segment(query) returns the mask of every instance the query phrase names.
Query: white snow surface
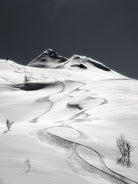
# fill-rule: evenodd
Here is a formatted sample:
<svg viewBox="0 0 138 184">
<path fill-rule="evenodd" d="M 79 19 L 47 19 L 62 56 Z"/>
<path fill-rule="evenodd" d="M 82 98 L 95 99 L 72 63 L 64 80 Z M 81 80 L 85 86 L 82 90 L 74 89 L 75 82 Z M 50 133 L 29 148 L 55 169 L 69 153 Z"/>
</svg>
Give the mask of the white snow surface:
<svg viewBox="0 0 138 184">
<path fill-rule="evenodd" d="M 138 81 L 124 76 L 112 71 L 108 71 L 98 68 L 95 63 L 103 64 L 89 58 L 82 56 L 74 56 L 55 68 L 54 60 L 48 63 L 48 67 L 42 68 L 23 66 L 9 60 L 0 60 L 0 184 L 93 184 L 109 184 L 114 183 L 118 184 L 129 183 L 138 183 Z M 121 156 L 116 143 L 116 140 L 122 133 L 126 138 L 135 147 L 130 156 L 131 168 L 117 164 L 117 159 Z M 7 131 L 6 120 L 15 121 L 11 126 L 9 131 Z M 26 75 L 29 80 L 26 85 L 24 79 Z M 79 67 L 81 63 L 86 67 Z"/>
</svg>

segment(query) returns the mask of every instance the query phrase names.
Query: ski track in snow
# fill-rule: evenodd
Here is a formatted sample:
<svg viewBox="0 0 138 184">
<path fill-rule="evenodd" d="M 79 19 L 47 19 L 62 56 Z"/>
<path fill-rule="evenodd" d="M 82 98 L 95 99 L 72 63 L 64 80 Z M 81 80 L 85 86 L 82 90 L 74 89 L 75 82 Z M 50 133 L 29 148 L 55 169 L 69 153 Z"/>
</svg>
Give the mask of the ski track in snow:
<svg viewBox="0 0 138 184">
<path fill-rule="evenodd" d="M 90 147 L 83 144 L 81 144 L 77 142 L 69 140 L 59 136 L 53 134 L 48 131 L 49 130 L 52 128 L 61 127 L 59 126 L 54 126 L 56 127 L 51 127 L 46 129 L 44 134 L 48 134 L 46 135 L 51 136 L 55 139 L 60 142 L 60 141 L 64 141 L 72 145 L 73 145 L 73 150 L 79 159 L 85 164 L 89 167 L 95 170 L 93 171 L 100 174 L 98 175 L 100 175 L 110 181 L 118 184 L 119 182 L 119 184 L 123 183 L 127 184 L 131 183 L 132 184 L 138 184 L 138 182 L 131 180 L 131 179 L 124 176 L 116 172 L 115 172 L 107 166 L 103 159 L 102 155 L 94 149 Z M 98 157 L 100 158 L 100 162 L 103 166 L 104 168 L 103 170 L 95 166 L 87 161 L 82 157 L 77 149 L 79 146 L 83 146 L 81 147 L 86 148 L 93 152 L 97 154 L 97 158 Z M 72 127 L 70 127 L 80 133 L 80 137 L 81 136 L 81 132 L 80 132 Z"/>
<path fill-rule="evenodd" d="M 59 93 L 63 92 L 65 87 L 64 88 L 64 83 L 59 81 L 56 81 L 58 82 L 56 83 L 61 85 L 61 89 L 57 92 L 52 94 L 42 98 L 47 98 L 46 104 L 48 102 L 50 102 L 50 107 L 48 109 L 38 116 L 30 121 L 32 123 L 37 123 L 38 119 L 47 113 L 51 110 L 54 104 L 50 99 L 50 97 Z"/>
<path fill-rule="evenodd" d="M 108 103 L 108 99 L 101 97 L 97 96 L 97 94 L 93 93 L 92 99 L 95 100 L 100 100 L 93 105 L 90 105 L 81 109 L 77 109 L 77 112 L 76 112 L 68 118 L 62 120 L 53 121 L 54 125 L 50 126 L 46 128 L 35 130 L 35 139 L 37 139 L 40 143 L 41 141 L 41 137 L 44 137 L 46 145 L 47 144 L 52 143 L 54 148 L 57 146 L 59 147 L 63 147 L 65 150 L 67 146 L 71 148 L 71 154 L 68 159 L 68 163 L 72 168 L 73 166 L 71 162 L 74 158 L 73 157 L 75 154 L 75 158 L 74 162 L 78 162 L 77 163 L 81 169 L 86 171 L 88 175 L 93 176 L 91 175 L 96 174 L 101 177 L 105 179 L 109 182 L 119 184 L 138 184 L 138 182 L 117 172 L 116 172 L 109 167 L 107 166 L 106 161 L 104 161 L 103 155 L 95 149 L 94 148 L 84 144 L 79 141 L 82 140 L 86 138 L 85 132 L 76 128 L 70 123 L 78 122 L 82 120 L 85 120 L 91 115 L 86 111 L 97 108 L 100 106 L 103 106 Z M 44 83 L 46 79 L 53 79 L 59 89 L 55 92 L 52 92 L 52 94 L 41 97 L 43 98 L 46 104 L 49 103 L 49 106 L 41 113 L 32 119 L 31 119 L 29 123 L 33 126 L 33 123 L 39 124 L 42 121 L 40 120 L 44 115 L 46 119 L 48 112 L 49 114 L 52 110 L 55 104 L 54 105 L 54 100 L 52 100 L 52 98 L 63 93 L 67 90 L 66 88 L 66 84 L 65 80 L 56 79 L 51 77 L 51 78 L 45 76 L 45 74 L 39 74 L 39 79 L 43 79 Z M 90 90 L 84 89 L 81 88 L 84 87 L 88 84 L 83 81 L 84 82 L 80 82 L 79 80 L 65 79 L 73 83 L 75 83 L 79 85 L 79 86 L 67 91 L 68 92 L 68 96 L 66 97 L 70 97 L 73 98 L 72 94 L 73 92 L 77 92 L 78 90 L 82 92 L 89 92 L 92 94 Z M 34 77 L 34 73 L 29 71 L 24 67 L 20 67 L 13 65 L 15 64 L 10 64 L 10 67 L 12 67 L 15 73 L 20 73 L 24 72 L 24 74 L 29 76 L 32 80 L 37 80 L 37 77 Z M 99 161 L 98 165 L 100 165 L 100 167 L 99 167 L 93 163 L 93 160 L 89 160 L 83 157 L 80 148 L 82 148 L 85 150 L 89 150 L 91 153 L 96 155 L 96 157 Z M 70 138 L 66 138 L 66 136 L 63 136 L 56 133 L 52 133 L 56 128 L 60 128 L 66 135 L 66 129 L 69 130 L 73 131 L 76 133 L 76 137 L 74 139 Z M 7 77 L 0 77 L 4 80 L 11 84 L 16 84 L 16 82 L 14 82 L 10 79 Z M 123 79 L 113 78 L 115 79 L 101 79 L 101 81 L 112 80 L 129 80 L 121 78 Z M 43 88 L 43 92 L 45 93 L 45 88 Z M 29 132 L 29 136 L 31 133 L 33 132 Z M 54 147 L 54 144 L 56 144 L 56 146 Z"/>
<path fill-rule="evenodd" d="M 62 121 L 61 125 L 54 126 L 47 128 L 42 131 L 39 131 L 43 134 L 47 133 L 47 135 L 52 136 L 57 139 L 59 139 L 74 145 L 73 148 L 74 151 L 79 159 L 80 159 L 85 163 L 91 168 L 93 168 L 96 172 L 100 172 L 98 173 L 104 175 L 102 176 L 108 178 L 109 181 L 114 182 L 118 184 L 123 184 L 121 183 L 130 184 L 138 184 L 138 182 L 134 181 L 133 180 L 122 175 L 114 171 L 107 166 L 103 159 L 103 157 L 99 152 L 92 148 L 83 144 L 77 143 L 79 142 L 72 141 L 56 135 L 49 132 L 50 129 L 53 129 L 59 127 L 67 127 L 72 129 L 76 131 L 79 135 L 77 139 L 81 138 L 82 135 L 83 137 L 83 133 L 75 128 L 71 126 L 65 124 L 66 120 Z M 82 157 L 79 152 L 77 148 L 79 148 L 77 147 L 81 146 L 90 150 L 93 152 L 95 152 L 100 159 L 100 162 L 104 168 L 105 169 L 101 169 L 91 164 Z M 87 118 L 89 115 L 86 111 L 92 108 L 94 108 L 100 105 L 103 105 L 108 103 L 108 100 L 104 98 L 93 98 L 96 99 L 100 99 L 103 101 L 100 103 L 95 105 L 95 107 L 90 107 L 85 109 L 80 112 L 79 112 L 74 115 L 69 119 L 66 121 L 75 120 L 76 120 L 79 115 L 85 114 L 85 117 L 83 118 Z M 48 96 L 48 99 L 51 103 L 51 105 L 49 109 L 38 117 L 36 118 L 37 120 L 42 116 L 51 110 L 53 106 L 54 102 L 51 101 L 50 98 L 51 97 L 54 95 L 55 95 L 64 91 L 65 87 L 64 83 L 59 81 L 57 82 L 63 85 L 62 89 L 54 94 Z M 73 90 L 74 91 L 81 88 L 81 87 L 85 85 L 85 83 L 84 82 L 81 86 Z M 77 82 L 76 80 L 75 82 Z"/>
<path fill-rule="evenodd" d="M 107 178 L 107 180 L 108 180 L 117 184 L 119 183 L 119 184 L 123 183 L 128 184 L 138 184 L 138 182 L 124 176 L 114 171 L 107 166 L 103 159 L 102 155 L 94 149 L 90 147 L 83 144 L 77 143 L 79 142 L 72 141 L 56 135 L 49 132 L 50 129 L 53 129 L 59 127 L 68 127 L 74 130 L 80 134 L 77 139 L 79 139 L 82 135 L 83 137 L 83 133 L 76 129 L 68 125 L 62 124 L 64 125 L 61 125 L 50 127 L 42 131 L 41 130 L 41 134 L 48 134 L 46 135 L 51 136 L 55 139 L 60 142 L 60 140 L 67 142 L 72 145 L 73 143 L 74 147 L 75 148 L 73 148 L 78 158 L 82 160 L 83 162 L 83 163 L 87 164 L 87 166 L 95 170 L 94 172 L 98 172 L 102 177 Z M 81 146 L 90 150 L 93 152 L 95 152 L 100 159 L 100 163 L 103 165 L 104 169 L 99 168 L 93 165 L 87 161 L 82 157 L 77 149 L 80 145 Z M 46 139 L 45 141 L 47 141 Z"/>
<path fill-rule="evenodd" d="M 51 101 L 53 100 L 50 100 L 51 97 L 63 92 L 64 92 L 65 86 L 66 85 L 62 82 L 58 80 L 55 80 L 55 82 L 61 86 L 61 89 L 57 92 L 44 97 L 42 98 L 47 98 L 46 104 L 48 102 L 52 103 L 51 104 L 49 108 L 48 109 L 48 110 L 45 111 L 41 114 L 35 118 L 30 121 L 32 123 L 37 123 L 38 119 L 47 113 L 51 110 L 54 104 L 55 103 Z M 81 82 L 75 81 L 71 81 L 74 82 L 81 83 L 80 87 L 78 87 L 74 90 L 71 91 L 71 92 L 81 88 L 81 87 L 85 85 L 86 84 Z M 76 114 L 76 116 L 80 115 L 78 114 L 80 113 Z M 74 117 L 70 118 L 72 119 L 73 118 L 74 120 Z M 82 111 L 84 112 L 87 110 Z"/>
</svg>

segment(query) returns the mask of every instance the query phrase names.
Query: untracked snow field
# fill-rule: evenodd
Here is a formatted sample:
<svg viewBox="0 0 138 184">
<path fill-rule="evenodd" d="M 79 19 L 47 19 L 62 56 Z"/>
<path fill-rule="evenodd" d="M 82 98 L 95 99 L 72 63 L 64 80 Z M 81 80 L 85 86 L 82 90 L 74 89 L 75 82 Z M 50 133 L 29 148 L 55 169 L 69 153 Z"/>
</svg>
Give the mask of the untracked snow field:
<svg viewBox="0 0 138 184">
<path fill-rule="evenodd" d="M 58 62 L 52 66 L 53 61 L 48 63 L 48 67 L 42 68 L 27 66 L 23 66 L 9 60 L 0 60 L 0 184 L 95 184 L 134 184 L 138 183 L 138 81 L 133 79 L 128 78 L 104 67 L 95 61 L 91 62 L 87 62 L 87 57 L 75 56 L 57 66 Z M 130 157 L 130 165 L 127 166 L 117 162 L 121 155 L 117 144 L 117 140 L 122 134 L 133 147 Z"/>
</svg>

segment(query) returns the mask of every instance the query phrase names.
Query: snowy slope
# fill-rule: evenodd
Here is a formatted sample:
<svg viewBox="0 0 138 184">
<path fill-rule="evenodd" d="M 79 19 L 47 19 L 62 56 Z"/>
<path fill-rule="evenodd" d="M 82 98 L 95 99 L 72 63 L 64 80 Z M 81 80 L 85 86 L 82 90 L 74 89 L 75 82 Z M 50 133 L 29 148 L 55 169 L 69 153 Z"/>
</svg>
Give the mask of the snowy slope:
<svg viewBox="0 0 138 184">
<path fill-rule="evenodd" d="M 137 80 L 128 78 L 117 73 L 105 66 L 101 63 L 87 57 L 75 55 L 68 59 L 59 55 L 52 50 L 48 49 L 31 62 L 28 66 L 23 66 L 9 60 L 0 60 L 0 146 L 0 184 L 52 184 L 88 184 L 93 183 L 97 184 L 126 183 L 138 183 L 138 122 L 138 84 Z M 117 164 L 117 160 L 120 155 L 119 149 L 116 144 L 116 138 L 123 134 L 131 144 L 135 147 L 131 154 L 131 167 L 122 166 L 121 164 Z M 6 120 L 15 121 L 11 126 L 9 131 L 7 131 Z M 25 75 L 27 78 L 27 83 L 25 83 Z"/>
</svg>

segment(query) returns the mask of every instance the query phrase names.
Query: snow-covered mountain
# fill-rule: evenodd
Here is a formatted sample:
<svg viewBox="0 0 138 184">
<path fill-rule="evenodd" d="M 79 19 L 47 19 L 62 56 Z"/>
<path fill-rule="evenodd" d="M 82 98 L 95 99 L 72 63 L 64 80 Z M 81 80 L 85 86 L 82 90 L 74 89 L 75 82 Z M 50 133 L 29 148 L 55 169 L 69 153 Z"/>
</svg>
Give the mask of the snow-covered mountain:
<svg viewBox="0 0 138 184">
<path fill-rule="evenodd" d="M 36 67 L 45 68 L 54 68 L 58 67 L 67 61 L 67 58 L 65 57 L 63 57 L 51 49 L 48 49 L 41 54 L 28 64 L 28 66 Z"/>
<path fill-rule="evenodd" d="M 126 183 L 134 184 L 138 183 L 138 112 L 138 81 L 124 76 L 116 72 L 99 62 L 84 56 L 75 55 L 70 58 L 62 57 L 50 48 L 36 58 L 26 66 L 20 65 L 10 60 L 0 60 L 0 151 L 0 184 L 83 184 L 105 184 L 112 183 L 121 184 Z M 121 139 L 124 140 L 123 146 L 125 151 L 123 157 L 117 144 Z M 129 145 L 135 147 L 128 156 L 127 151 Z"/>
</svg>

